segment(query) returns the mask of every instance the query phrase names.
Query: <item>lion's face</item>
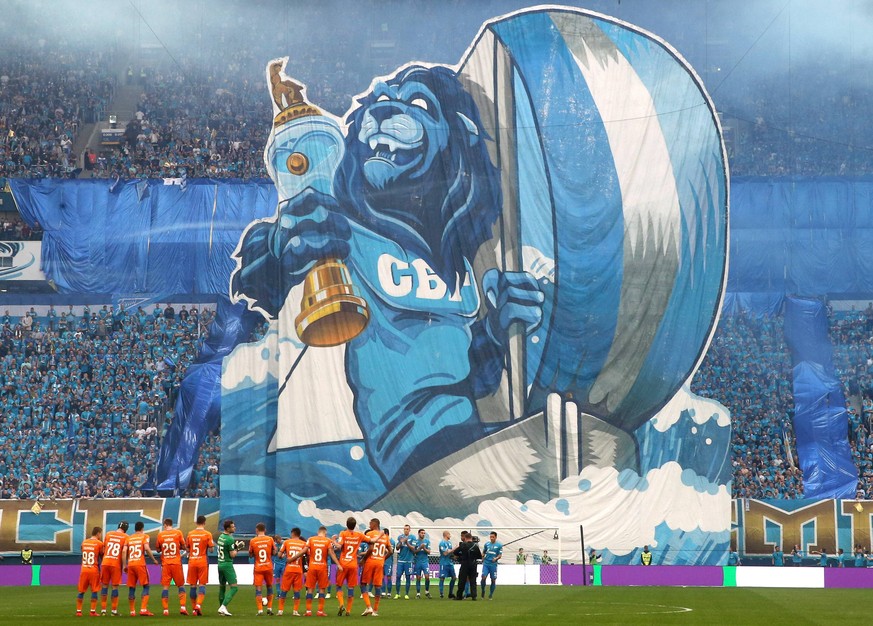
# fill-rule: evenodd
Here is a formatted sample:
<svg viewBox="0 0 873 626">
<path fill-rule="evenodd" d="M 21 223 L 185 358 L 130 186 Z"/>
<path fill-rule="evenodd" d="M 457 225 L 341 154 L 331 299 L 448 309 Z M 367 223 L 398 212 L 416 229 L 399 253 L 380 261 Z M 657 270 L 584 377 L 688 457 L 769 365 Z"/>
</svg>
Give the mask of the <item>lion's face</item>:
<svg viewBox="0 0 873 626">
<path fill-rule="evenodd" d="M 371 92 L 358 101 L 358 106 L 349 113 L 345 154 L 335 181 L 336 197 L 353 218 L 400 243 L 418 248 L 430 257 L 436 269 L 454 277 L 466 254 L 470 259 L 476 246 L 490 236 L 490 229 L 500 205 L 499 177 L 489 158 L 477 107 L 452 70 L 444 67 L 408 66 L 390 78 L 375 83 Z"/>
<path fill-rule="evenodd" d="M 411 179 L 430 169 L 437 155 L 448 146 L 450 130 L 437 97 L 428 87 L 415 79 L 397 84 L 377 83 L 368 105 L 361 111 L 361 123 L 357 138 L 361 145 L 360 155 L 363 159 L 363 174 L 368 184 L 377 189 L 383 189 L 402 178 Z"/>
</svg>

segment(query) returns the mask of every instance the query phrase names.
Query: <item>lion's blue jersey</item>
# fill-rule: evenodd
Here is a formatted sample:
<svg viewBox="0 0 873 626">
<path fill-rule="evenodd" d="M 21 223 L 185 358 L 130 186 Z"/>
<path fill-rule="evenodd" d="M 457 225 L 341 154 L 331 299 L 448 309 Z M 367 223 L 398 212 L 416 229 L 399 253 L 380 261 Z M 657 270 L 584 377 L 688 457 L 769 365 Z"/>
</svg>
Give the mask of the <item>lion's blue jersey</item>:
<svg viewBox="0 0 873 626">
<path fill-rule="evenodd" d="M 446 540 L 442 540 L 439 544 L 438 548 L 440 553 L 439 562 L 440 566 L 451 565 L 453 564 L 451 553 L 453 549 L 453 545 L 450 541 Z M 444 554 L 449 551 L 448 555 Z"/>
<path fill-rule="evenodd" d="M 412 562 L 413 558 L 413 554 L 408 545 L 407 544 L 413 537 L 409 535 L 402 534 L 397 537 L 396 546 L 398 546 L 398 562 Z"/>
<path fill-rule="evenodd" d="M 503 546 L 502 542 L 495 542 L 493 543 L 489 541 L 485 543 L 485 548 L 483 552 L 483 563 L 487 564 L 496 563 L 498 557 L 502 556 Z"/>
<path fill-rule="evenodd" d="M 860 551 L 855 553 L 854 566 L 857 567 L 863 567 L 867 564 L 865 563 L 866 559 L 864 553 Z"/>
<path fill-rule="evenodd" d="M 777 566 L 784 566 L 784 555 L 782 551 L 774 551 L 773 555 L 774 565 Z"/>
</svg>

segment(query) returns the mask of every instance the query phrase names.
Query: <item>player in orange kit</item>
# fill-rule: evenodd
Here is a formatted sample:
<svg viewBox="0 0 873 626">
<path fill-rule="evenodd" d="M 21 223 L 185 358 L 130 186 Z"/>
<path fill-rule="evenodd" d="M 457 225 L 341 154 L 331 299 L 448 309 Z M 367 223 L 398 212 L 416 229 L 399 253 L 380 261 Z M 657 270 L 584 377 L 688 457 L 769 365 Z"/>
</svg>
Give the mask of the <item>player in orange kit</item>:
<svg viewBox="0 0 873 626">
<path fill-rule="evenodd" d="M 338 616 L 351 612 L 354 598 L 354 589 L 358 584 L 358 559 L 360 545 L 369 543 L 364 533 L 355 530 L 356 519 L 350 516 L 347 520 L 347 529 L 341 532 L 337 541 L 340 551 L 339 561 L 343 568 L 337 571 L 336 577 L 337 597 L 339 604 Z M 343 584 L 347 584 L 348 590 L 347 607 L 344 603 Z M 363 598 L 366 606 L 370 607 L 369 595 L 364 593 Z"/>
<path fill-rule="evenodd" d="M 91 591 L 90 616 L 97 617 L 97 600 L 100 589 L 100 558 L 103 552 L 102 528 L 94 527 L 91 537 L 83 541 L 81 546 L 82 560 L 80 578 L 78 584 L 78 591 L 76 609 L 76 616 L 81 618 L 84 593 L 89 587 Z"/>
<path fill-rule="evenodd" d="M 294 604 L 292 616 L 299 616 L 300 591 L 303 587 L 303 571 L 302 562 L 297 557 L 305 552 L 307 543 L 301 537 L 301 530 L 295 527 L 291 531 L 291 537 L 283 543 L 279 553 L 280 557 L 285 557 L 287 561 L 280 586 L 278 615 L 283 615 L 287 592 L 293 589 Z"/>
<path fill-rule="evenodd" d="M 150 589 L 148 572 L 144 555 L 148 554 L 155 565 L 159 564 L 149 545 L 149 537 L 143 532 L 144 524 L 141 520 L 135 523 L 135 533 L 129 536 L 124 569 L 127 573 L 128 597 L 131 617 L 136 615 L 135 604 L 135 592 L 137 584 L 142 585 L 141 604 L 139 615 L 144 616 L 150 616 L 154 615 L 148 609 L 149 593 Z"/>
<path fill-rule="evenodd" d="M 311 616 L 313 594 L 315 589 L 319 589 L 318 616 L 327 616 L 324 612 L 324 605 L 325 601 L 324 594 L 329 585 L 328 568 L 328 557 L 337 565 L 337 570 L 342 570 L 342 566 L 339 562 L 333 549 L 333 542 L 327 535 L 327 527 L 321 526 L 318 531 L 318 535 L 308 539 L 304 551 L 292 558 L 297 562 L 305 553 L 309 560 L 309 568 L 306 578 L 307 593 L 306 598 L 306 611 L 305 616 Z M 291 565 L 292 559 L 289 559 L 288 564 Z"/>
<path fill-rule="evenodd" d="M 272 557 L 276 550 L 275 542 L 272 537 L 266 536 L 266 525 L 259 522 L 256 526 L 256 536 L 249 542 L 249 554 L 254 558 L 254 581 L 257 610 L 257 615 L 263 615 L 262 586 L 266 586 L 267 613 L 272 616 L 273 596 L 273 570 Z"/>
<path fill-rule="evenodd" d="M 171 583 L 175 583 L 177 587 L 180 606 L 179 613 L 187 616 L 185 585 L 181 561 L 183 551 L 185 547 L 185 540 L 181 531 L 173 527 L 173 521 L 170 517 L 163 520 L 163 530 L 157 535 L 156 548 L 161 555 L 161 562 L 162 606 L 164 615 L 169 615 L 169 588 Z"/>
<path fill-rule="evenodd" d="M 101 614 L 106 615 L 108 588 L 112 586 L 111 599 L 111 611 L 114 616 L 118 615 L 119 586 L 122 576 L 123 565 L 122 561 L 126 550 L 128 539 L 126 532 L 129 526 L 127 521 L 120 521 L 117 530 L 107 532 L 104 538 L 104 554 L 102 563 L 101 574 L 102 589 L 101 594 Z"/>
<path fill-rule="evenodd" d="M 187 583 L 190 587 L 190 595 L 193 607 L 192 611 L 194 615 L 202 615 L 201 606 L 205 597 L 206 585 L 208 581 L 208 551 L 214 547 L 213 534 L 205 529 L 206 517 L 202 515 L 196 519 L 196 527 L 188 533 L 187 539 L 188 555 L 188 562 Z"/>
<path fill-rule="evenodd" d="M 370 529 L 366 534 L 371 547 L 367 553 L 363 568 L 361 579 L 365 600 L 372 593 L 376 596 L 372 607 L 368 606 L 363 615 L 378 616 L 379 603 L 381 599 L 385 560 L 393 554 L 390 537 L 387 530 L 383 532 L 380 527 L 380 520 L 375 518 L 370 521 Z"/>
</svg>

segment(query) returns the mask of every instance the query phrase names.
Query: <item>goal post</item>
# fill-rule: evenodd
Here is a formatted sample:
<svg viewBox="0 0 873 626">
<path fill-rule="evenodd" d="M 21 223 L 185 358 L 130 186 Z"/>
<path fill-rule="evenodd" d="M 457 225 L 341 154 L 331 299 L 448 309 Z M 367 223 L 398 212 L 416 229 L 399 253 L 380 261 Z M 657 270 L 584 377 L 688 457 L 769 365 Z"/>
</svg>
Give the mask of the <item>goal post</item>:
<svg viewBox="0 0 873 626">
<path fill-rule="evenodd" d="M 456 548 L 460 540 L 461 531 L 466 530 L 479 539 L 480 548 L 483 552 L 491 532 L 497 532 L 497 541 L 503 545 L 503 552 L 499 561 L 498 580 L 500 584 L 515 585 L 562 584 L 562 565 L 566 565 L 560 529 L 556 526 L 546 527 L 527 526 L 523 527 L 475 527 L 422 525 L 416 526 L 410 521 L 411 532 L 414 536 L 420 529 L 424 529 L 427 536 L 430 540 L 429 566 L 432 577 L 438 576 L 439 568 L 439 544 L 443 539 L 443 532 L 449 532 L 452 545 Z M 392 539 L 396 538 L 403 528 L 390 528 Z M 481 577 L 481 565 L 479 571 Z"/>
</svg>

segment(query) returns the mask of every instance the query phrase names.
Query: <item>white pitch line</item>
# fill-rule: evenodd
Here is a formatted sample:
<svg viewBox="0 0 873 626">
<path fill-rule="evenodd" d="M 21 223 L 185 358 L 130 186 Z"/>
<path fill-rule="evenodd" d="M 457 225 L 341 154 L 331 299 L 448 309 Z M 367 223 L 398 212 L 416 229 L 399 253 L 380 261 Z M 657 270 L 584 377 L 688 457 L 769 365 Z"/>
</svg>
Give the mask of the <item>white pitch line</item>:
<svg viewBox="0 0 873 626">
<path fill-rule="evenodd" d="M 636 603 L 586 603 L 585 601 L 578 603 L 584 605 L 616 606 L 654 607 L 671 610 L 657 611 L 622 611 L 621 614 L 626 615 L 655 615 L 672 614 L 692 612 L 692 608 L 675 605 L 642 604 Z M 591 616 L 598 616 L 613 615 L 618 614 L 615 612 L 576 612 L 580 615 Z"/>
</svg>

